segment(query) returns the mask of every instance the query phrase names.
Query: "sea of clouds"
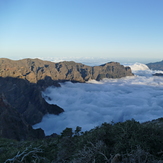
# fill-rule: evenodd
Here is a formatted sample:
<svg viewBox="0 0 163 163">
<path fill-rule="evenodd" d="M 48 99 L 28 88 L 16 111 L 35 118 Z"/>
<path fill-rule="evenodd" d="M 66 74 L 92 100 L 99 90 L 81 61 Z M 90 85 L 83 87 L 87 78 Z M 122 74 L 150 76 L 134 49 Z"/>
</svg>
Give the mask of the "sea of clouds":
<svg viewBox="0 0 163 163">
<path fill-rule="evenodd" d="M 59 115 L 54 115 L 48 114 L 44 116 L 41 122 L 33 126 L 33 128 L 42 128 L 45 132 L 46 136 L 54 133 L 60 134 L 66 127 L 70 127 L 74 129 L 78 126 L 82 127 L 82 131 L 90 130 L 91 129 L 102 124 L 104 122 L 122 122 L 126 120 L 132 119 L 132 118 L 140 122 L 143 122 L 163 117 L 163 77 L 151 76 L 157 72 L 162 72 L 149 70 L 147 66 L 139 63 L 136 63 L 131 65 L 125 64 L 130 66 L 135 76 L 118 79 L 104 79 L 98 82 L 93 80 L 86 83 L 74 83 L 68 82 L 61 84 L 61 88 L 51 87 L 47 88 L 45 92 L 43 92 L 43 97 L 50 97 L 51 100 L 46 99 L 48 103 L 52 104 L 56 104 L 61 107 L 66 111 Z"/>
</svg>

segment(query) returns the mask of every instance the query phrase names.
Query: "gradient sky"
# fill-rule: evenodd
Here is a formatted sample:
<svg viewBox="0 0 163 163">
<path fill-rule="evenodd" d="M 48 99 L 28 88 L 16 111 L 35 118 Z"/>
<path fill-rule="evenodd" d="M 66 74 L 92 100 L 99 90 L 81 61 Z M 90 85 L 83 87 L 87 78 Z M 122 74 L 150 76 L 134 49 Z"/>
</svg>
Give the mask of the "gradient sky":
<svg viewBox="0 0 163 163">
<path fill-rule="evenodd" d="M 154 58 L 163 59 L 163 0 L 0 0 L 0 57 L 13 58 L 42 57 L 103 57 L 126 58 Z"/>
</svg>

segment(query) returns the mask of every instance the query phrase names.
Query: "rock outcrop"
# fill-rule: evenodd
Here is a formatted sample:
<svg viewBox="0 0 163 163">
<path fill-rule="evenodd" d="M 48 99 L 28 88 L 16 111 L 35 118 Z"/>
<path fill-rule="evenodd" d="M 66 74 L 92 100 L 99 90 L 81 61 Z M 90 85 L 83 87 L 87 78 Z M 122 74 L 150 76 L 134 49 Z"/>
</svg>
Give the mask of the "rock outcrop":
<svg viewBox="0 0 163 163">
<path fill-rule="evenodd" d="M 1 94 L 0 97 L 0 137 L 12 139 L 19 140 L 19 141 L 22 140 L 32 139 L 43 138 L 45 137 L 44 132 L 42 129 L 38 129 L 36 130 L 32 129 L 32 127 L 28 124 L 27 124 L 19 112 L 8 103 L 4 96 L 4 95 Z"/>
<path fill-rule="evenodd" d="M 28 80 L 31 83 L 37 83 L 41 80 L 43 80 L 47 78 L 47 77 L 51 79 L 49 82 L 54 81 L 66 81 L 83 82 L 87 81 L 91 79 L 100 80 L 104 78 L 119 78 L 127 76 L 131 76 L 133 75 L 130 68 L 129 67 L 125 67 L 116 62 L 112 62 L 104 64 L 105 65 L 91 67 L 80 63 L 76 63 L 72 61 L 68 62 L 66 61 L 58 63 L 56 63 L 48 61 L 44 61 L 37 59 L 26 59 L 15 61 L 7 59 L 2 58 L 1 60 L 0 58 L 0 76 L 3 77 L 10 77 Z"/>
<path fill-rule="evenodd" d="M 159 62 L 151 63 L 146 64 L 150 69 L 155 70 L 163 70 L 163 61 Z"/>
</svg>

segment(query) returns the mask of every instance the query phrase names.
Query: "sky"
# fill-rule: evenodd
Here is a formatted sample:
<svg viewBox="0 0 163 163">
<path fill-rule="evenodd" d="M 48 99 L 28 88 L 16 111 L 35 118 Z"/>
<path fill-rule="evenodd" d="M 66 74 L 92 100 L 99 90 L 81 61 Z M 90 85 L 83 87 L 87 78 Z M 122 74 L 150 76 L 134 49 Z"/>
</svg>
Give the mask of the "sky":
<svg viewBox="0 0 163 163">
<path fill-rule="evenodd" d="M 106 122 L 110 123 L 111 121 L 115 122 L 123 122 L 127 120 L 135 119 L 136 121 L 143 122 L 150 121 L 158 118 L 163 117 L 163 77 L 152 76 L 152 74 L 158 72 L 163 73 L 162 71 L 154 71 L 150 70 L 147 66 L 143 64 L 136 64 L 130 65 L 133 72 L 134 72 L 135 76 L 122 78 L 118 79 L 104 79 L 100 81 L 96 81 L 92 80 L 87 83 L 73 83 L 69 82 L 61 84 L 61 87 L 48 87 L 46 91 L 43 93 L 50 104 L 56 104 L 64 109 L 66 111 L 58 115 L 48 114 L 44 116 L 41 122 L 33 126 L 35 128 L 42 128 L 45 132 L 46 135 L 50 135 L 53 133 L 59 134 L 67 127 L 73 128 L 75 130 L 76 126 L 82 127 L 82 131 L 89 130 Z M 48 100 L 47 96 L 52 100 Z"/>
<path fill-rule="evenodd" d="M 163 9 L 162 11 L 163 4 L 163 0 L 0 0 L 0 57 L 11 58 L 11 59 L 18 58 L 33 58 L 40 57 L 44 58 L 49 57 L 71 58 L 76 57 L 92 58 L 96 57 L 107 58 L 124 58 L 128 59 L 131 58 L 141 59 L 145 58 L 162 60 L 163 52 Z"/>
</svg>

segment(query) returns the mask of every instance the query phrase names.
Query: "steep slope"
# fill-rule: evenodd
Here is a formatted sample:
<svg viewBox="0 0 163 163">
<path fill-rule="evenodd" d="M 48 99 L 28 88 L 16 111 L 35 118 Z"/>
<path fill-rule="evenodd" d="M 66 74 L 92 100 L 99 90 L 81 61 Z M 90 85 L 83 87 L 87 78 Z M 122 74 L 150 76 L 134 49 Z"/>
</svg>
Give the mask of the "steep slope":
<svg viewBox="0 0 163 163">
<path fill-rule="evenodd" d="M 21 113 L 25 120 L 31 125 L 33 125 L 41 121 L 43 116 L 47 113 L 58 114 L 64 111 L 64 110 L 56 105 L 51 105 L 46 102 L 42 97 L 41 91 L 40 87 L 35 84 L 31 83 L 26 80 L 24 80 L 16 78 L 8 77 L 4 78 L 0 77 L 0 93 L 3 93 L 5 96 L 7 100 L 11 105 L 12 107 L 16 108 L 19 113 Z"/>
<path fill-rule="evenodd" d="M 38 138 L 42 138 L 45 136 L 43 130 L 41 129 L 34 130 L 31 126 L 26 123 L 20 113 L 18 113 L 16 109 L 11 107 L 10 105 L 5 98 L 4 95 L 0 95 L 0 137 L 13 139 L 20 140 L 24 140 Z"/>
</svg>

